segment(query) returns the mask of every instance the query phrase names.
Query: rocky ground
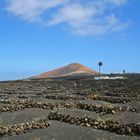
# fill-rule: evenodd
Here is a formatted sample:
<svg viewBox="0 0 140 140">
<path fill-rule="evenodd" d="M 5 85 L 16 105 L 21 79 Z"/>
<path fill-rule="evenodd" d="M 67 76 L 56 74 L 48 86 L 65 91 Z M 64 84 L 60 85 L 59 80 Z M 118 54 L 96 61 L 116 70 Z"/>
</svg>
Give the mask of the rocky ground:
<svg viewBox="0 0 140 140">
<path fill-rule="evenodd" d="M 13 140 L 17 139 L 26 140 L 80 140 L 125 140 L 140 140 L 140 74 L 132 74 L 130 75 L 126 75 L 126 79 L 108 80 L 95 80 L 92 78 L 88 78 L 60 79 L 50 80 L 46 79 L 42 80 L 26 80 L 10 81 L 0 82 L 0 140 Z"/>
</svg>

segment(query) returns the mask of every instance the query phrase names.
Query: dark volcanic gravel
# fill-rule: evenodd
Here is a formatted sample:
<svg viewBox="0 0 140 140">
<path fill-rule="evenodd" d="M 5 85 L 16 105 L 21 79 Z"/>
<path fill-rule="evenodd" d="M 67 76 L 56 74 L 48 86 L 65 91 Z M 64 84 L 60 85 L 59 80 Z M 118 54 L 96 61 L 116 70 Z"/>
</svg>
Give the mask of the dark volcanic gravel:
<svg viewBox="0 0 140 140">
<path fill-rule="evenodd" d="M 92 78 L 82 79 L 78 78 L 70 79 L 58 79 L 52 80 L 48 79 L 36 80 L 24 80 L 12 81 L 0 82 L 0 135 L 1 135 L 0 139 L 5 140 L 13 140 L 17 139 L 26 140 L 72 140 L 140 140 L 140 74 L 131 74 L 129 75 L 124 75 L 128 78 L 123 79 L 109 80 L 95 80 Z M 28 124 L 35 121 L 36 123 L 32 130 L 31 126 L 30 129 L 32 131 L 27 131 L 28 127 L 24 127 L 26 133 L 24 135 L 21 128 L 23 124 Z M 62 115 L 57 115 L 52 117 L 48 114 L 53 111 L 57 111 Z M 43 121 L 50 122 L 49 127 L 46 128 L 41 125 L 45 125 Z"/>
</svg>

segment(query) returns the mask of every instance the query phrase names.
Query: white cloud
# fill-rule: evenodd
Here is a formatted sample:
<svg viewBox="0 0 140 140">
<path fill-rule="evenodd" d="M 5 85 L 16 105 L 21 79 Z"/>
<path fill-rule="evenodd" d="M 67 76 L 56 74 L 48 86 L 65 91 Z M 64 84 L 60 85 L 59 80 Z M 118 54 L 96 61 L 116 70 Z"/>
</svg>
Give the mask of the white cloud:
<svg viewBox="0 0 140 140">
<path fill-rule="evenodd" d="M 118 7 L 127 3 L 127 0 L 87 0 L 85 3 L 85 0 L 32 0 L 7 0 L 7 4 L 6 11 L 20 17 L 21 18 L 28 21 L 35 22 L 44 22 L 48 27 L 58 25 L 64 25 L 71 31 L 76 34 L 81 35 L 93 35 L 104 34 L 109 32 L 113 32 L 120 31 L 128 27 L 129 23 L 128 22 L 124 22 L 115 15 L 116 9 Z M 49 16 L 44 20 L 42 15 L 47 13 Z M 108 11 L 110 12 L 105 12 Z"/>
<path fill-rule="evenodd" d="M 96 11 L 94 8 L 90 7 L 85 7 L 79 4 L 73 4 L 71 5 L 67 5 L 60 9 L 52 19 L 51 21 L 50 19 L 49 25 L 53 25 L 61 23 L 66 22 L 70 25 L 73 26 L 78 26 L 82 24 L 85 24 L 91 20 L 94 15 L 95 15 Z"/>
<path fill-rule="evenodd" d="M 46 0 L 7 0 L 7 6 L 6 10 L 9 12 L 14 14 L 26 20 L 33 21 L 37 21 L 41 19 L 41 15 L 46 11 L 52 8 L 54 8 L 65 3 L 64 0 L 52 0 L 54 1 Z"/>
</svg>

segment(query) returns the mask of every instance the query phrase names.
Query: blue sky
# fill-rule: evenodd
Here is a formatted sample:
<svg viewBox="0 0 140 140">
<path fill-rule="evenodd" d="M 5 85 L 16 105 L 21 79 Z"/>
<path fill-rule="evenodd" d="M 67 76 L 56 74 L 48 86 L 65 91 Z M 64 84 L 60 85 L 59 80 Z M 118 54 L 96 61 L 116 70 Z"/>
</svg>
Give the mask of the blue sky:
<svg viewBox="0 0 140 140">
<path fill-rule="evenodd" d="M 45 0 L 0 0 L 0 80 L 20 79 L 47 71 L 75 62 L 86 65 L 98 71 L 97 63 L 101 60 L 104 64 L 101 70 L 105 73 L 120 72 L 124 69 L 128 72 L 140 72 L 140 46 L 139 48 L 140 40 L 139 38 L 140 34 L 140 15 L 139 17 L 140 9 L 140 0 L 87 0 L 86 2 L 83 0 L 51 0 L 53 1 Z"/>
</svg>

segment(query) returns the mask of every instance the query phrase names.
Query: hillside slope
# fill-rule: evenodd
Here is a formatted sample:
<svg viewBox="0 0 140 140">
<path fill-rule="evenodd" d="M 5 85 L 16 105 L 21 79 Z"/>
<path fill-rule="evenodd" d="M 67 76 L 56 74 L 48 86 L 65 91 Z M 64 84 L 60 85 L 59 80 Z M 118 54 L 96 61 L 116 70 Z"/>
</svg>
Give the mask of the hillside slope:
<svg viewBox="0 0 140 140">
<path fill-rule="evenodd" d="M 90 68 L 85 66 L 81 64 L 75 63 L 71 63 L 73 64 L 70 64 L 66 66 L 60 68 L 47 72 L 41 74 L 36 76 L 30 77 L 34 79 L 47 78 L 51 78 L 62 77 L 74 75 L 80 75 L 78 74 L 82 75 L 84 74 L 97 75 L 98 73 Z"/>
</svg>

